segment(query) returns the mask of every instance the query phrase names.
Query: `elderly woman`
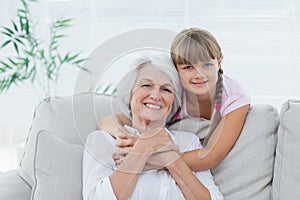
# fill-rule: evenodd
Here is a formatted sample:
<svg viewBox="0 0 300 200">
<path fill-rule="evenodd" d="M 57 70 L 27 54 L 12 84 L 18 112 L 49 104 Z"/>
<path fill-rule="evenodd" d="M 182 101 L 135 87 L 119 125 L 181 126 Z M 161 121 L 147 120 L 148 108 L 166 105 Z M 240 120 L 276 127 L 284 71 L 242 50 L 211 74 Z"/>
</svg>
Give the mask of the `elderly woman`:
<svg viewBox="0 0 300 200">
<path fill-rule="evenodd" d="M 118 93 L 118 98 L 123 106 L 123 111 L 132 121 L 132 127 L 126 126 L 125 128 L 130 132 L 139 136 L 134 146 L 128 149 L 127 155 L 121 164 L 117 168 L 112 157 L 113 153 L 117 150 L 115 143 L 116 139 L 109 134 L 103 131 L 95 131 L 88 136 L 83 160 L 83 196 L 85 200 L 120 199 L 136 199 L 140 200 L 151 199 L 223 199 L 222 195 L 215 184 L 212 176 L 209 170 L 193 173 L 180 157 L 181 152 L 202 148 L 199 140 L 194 134 L 185 132 L 175 131 L 168 131 L 165 126 L 178 109 L 181 104 L 181 91 L 180 84 L 177 73 L 170 59 L 167 55 L 161 54 L 153 56 L 149 55 L 136 60 L 135 68 L 126 75 L 121 81 L 117 89 Z M 161 170 L 154 170 L 144 171 L 142 170 L 152 165 L 160 165 Z"/>
</svg>

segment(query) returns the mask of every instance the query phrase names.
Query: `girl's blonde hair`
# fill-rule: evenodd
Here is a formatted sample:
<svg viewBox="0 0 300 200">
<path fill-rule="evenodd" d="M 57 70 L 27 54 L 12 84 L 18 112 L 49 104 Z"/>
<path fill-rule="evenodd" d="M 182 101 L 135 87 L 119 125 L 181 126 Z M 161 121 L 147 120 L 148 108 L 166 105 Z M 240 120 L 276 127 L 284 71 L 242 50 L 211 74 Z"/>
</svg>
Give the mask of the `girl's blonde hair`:
<svg viewBox="0 0 300 200">
<path fill-rule="evenodd" d="M 185 29 L 180 32 L 173 40 L 171 47 L 171 56 L 173 61 L 175 65 L 182 64 L 194 64 L 200 61 L 204 62 L 211 59 L 215 59 L 219 60 L 221 58 L 222 54 L 221 48 L 214 36 L 206 30 L 195 28 L 188 28 L 190 29 Z"/>
<path fill-rule="evenodd" d="M 216 59 L 219 61 L 223 55 L 221 48 L 216 39 L 212 34 L 205 30 L 197 28 L 189 28 L 181 31 L 173 40 L 171 47 L 171 57 L 173 61 L 175 66 L 182 64 L 186 64 L 191 65 L 198 63 L 199 61 L 206 62 L 212 59 Z M 221 115 L 220 111 L 222 100 L 223 76 L 223 71 L 220 66 L 218 73 L 218 79 L 216 85 L 216 91 L 214 97 L 214 102 L 216 110 L 213 118 L 207 135 L 204 141 L 204 145 L 206 145 L 211 135 L 219 123 L 221 119 Z"/>
</svg>

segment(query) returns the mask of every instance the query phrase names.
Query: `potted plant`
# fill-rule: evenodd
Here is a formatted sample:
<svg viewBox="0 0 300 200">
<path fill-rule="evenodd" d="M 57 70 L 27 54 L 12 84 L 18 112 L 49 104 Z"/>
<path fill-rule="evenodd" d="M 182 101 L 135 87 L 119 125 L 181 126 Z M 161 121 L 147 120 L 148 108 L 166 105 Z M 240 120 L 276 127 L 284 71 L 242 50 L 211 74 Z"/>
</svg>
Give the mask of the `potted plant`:
<svg viewBox="0 0 300 200">
<path fill-rule="evenodd" d="M 88 72 L 82 65 L 85 60 L 81 55 L 81 53 L 62 53 L 60 45 L 62 39 L 67 36 L 62 31 L 71 26 L 72 19 L 68 18 L 63 18 L 53 21 L 49 29 L 50 33 L 49 41 L 39 39 L 35 31 L 36 21 L 32 19 L 30 11 L 30 2 L 38 2 L 38 0 L 20 0 L 22 6 L 17 11 L 17 19 L 11 21 L 11 27 L 1 26 L 0 29 L 0 35 L 2 35 L 5 40 L 0 47 L 1 50 L 9 47 L 13 49 L 13 54 L 4 59 L 0 59 L 0 94 L 8 90 L 13 84 L 17 85 L 25 81 L 31 81 L 34 86 L 42 89 L 44 97 L 51 95 L 53 95 L 52 91 L 55 91 L 56 85 L 60 75 L 61 70 L 66 66 L 72 66 Z"/>
</svg>

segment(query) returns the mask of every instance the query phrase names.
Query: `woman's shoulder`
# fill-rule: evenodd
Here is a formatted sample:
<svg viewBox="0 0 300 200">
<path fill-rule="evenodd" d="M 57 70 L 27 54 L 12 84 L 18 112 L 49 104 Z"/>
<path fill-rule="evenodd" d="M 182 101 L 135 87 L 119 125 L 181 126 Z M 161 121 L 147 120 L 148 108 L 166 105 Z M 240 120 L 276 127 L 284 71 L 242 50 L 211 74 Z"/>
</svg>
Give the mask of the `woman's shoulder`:
<svg viewBox="0 0 300 200">
<path fill-rule="evenodd" d="M 112 143 L 116 140 L 108 133 L 102 130 L 96 130 L 92 132 L 87 136 L 87 138 L 85 144 L 87 145 L 91 145 L 95 143 L 98 143 L 100 141 L 104 141 L 102 140 L 108 141 Z"/>
<path fill-rule="evenodd" d="M 114 163 L 112 162 L 111 161 L 111 157 L 112 153 L 116 151 L 115 140 L 111 135 L 104 131 L 100 130 L 96 130 L 89 134 L 86 140 L 85 147 L 85 154 L 89 155 L 98 161 L 100 161 L 103 163 Z"/>
</svg>

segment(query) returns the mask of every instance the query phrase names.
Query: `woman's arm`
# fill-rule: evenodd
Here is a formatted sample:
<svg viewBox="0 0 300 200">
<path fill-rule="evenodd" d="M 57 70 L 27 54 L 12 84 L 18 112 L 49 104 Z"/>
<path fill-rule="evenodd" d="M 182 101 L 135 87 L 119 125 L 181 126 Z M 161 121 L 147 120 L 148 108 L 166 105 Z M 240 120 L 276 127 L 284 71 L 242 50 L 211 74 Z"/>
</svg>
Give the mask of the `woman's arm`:
<svg viewBox="0 0 300 200">
<path fill-rule="evenodd" d="M 194 134 L 190 133 L 180 132 L 175 133 L 175 141 L 178 141 L 179 148 L 174 148 L 170 145 L 167 146 L 170 148 L 166 148 L 167 151 L 156 152 L 151 155 L 148 160 L 146 165 L 150 163 L 153 166 L 161 168 L 165 168 L 169 171 L 185 198 L 186 199 L 206 199 L 223 200 L 223 196 L 214 182 L 213 177 L 210 171 L 211 170 L 207 170 L 193 173 L 187 164 L 183 160 L 180 156 L 178 150 L 180 149 L 186 151 L 193 149 L 198 149 L 203 148 L 198 138 Z"/>
<path fill-rule="evenodd" d="M 118 132 L 119 133 L 123 133 L 128 134 L 128 131 L 122 126 L 125 125 L 131 125 L 131 121 L 122 113 L 118 113 L 114 115 L 108 115 L 100 119 L 98 123 L 98 129 L 100 130 L 104 130 L 104 131 L 109 133 L 114 137 L 116 138 Z"/>
<path fill-rule="evenodd" d="M 113 169 L 114 164 L 111 160 L 110 155 L 112 154 L 114 147 L 114 139 L 107 133 L 96 132 L 88 137 L 84 152 L 83 161 L 83 200 L 102 199 L 129 199 L 135 187 L 140 174 L 152 150 L 153 149 L 141 142 L 137 141 L 136 144 L 123 162 L 118 170 Z"/>
<path fill-rule="evenodd" d="M 131 195 L 136 185 L 138 179 L 142 170 L 143 170 L 144 166 L 151 154 L 152 150 L 151 146 L 147 145 L 144 140 L 138 140 L 119 167 L 110 177 L 110 181 L 114 192 L 118 200 L 124 199 L 128 200 Z"/>
<path fill-rule="evenodd" d="M 209 190 L 201 183 L 186 164 L 181 158 L 180 158 L 168 166 L 167 167 L 168 170 L 176 182 L 181 191 L 186 199 L 189 200 L 197 200 L 199 199 L 204 200 L 209 200 L 211 199 Z"/>
<path fill-rule="evenodd" d="M 222 119 L 214 131 L 205 148 L 197 150 L 189 151 L 182 154 L 183 161 L 184 160 L 192 171 L 200 171 L 214 168 L 222 161 L 231 149 L 235 143 L 239 136 L 241 132 L 249 109 L 249 104 L 239 108 L 231 112 L 226 115 Z"/>
</svg>

